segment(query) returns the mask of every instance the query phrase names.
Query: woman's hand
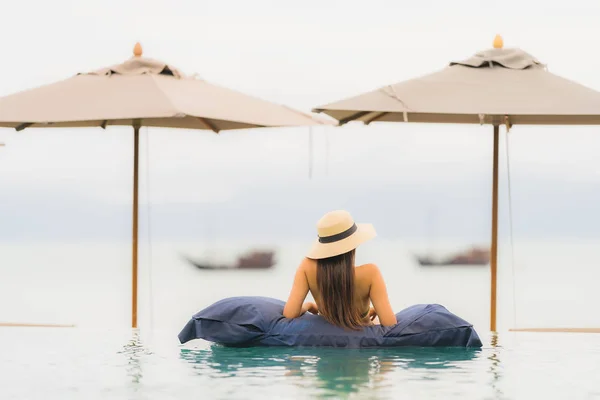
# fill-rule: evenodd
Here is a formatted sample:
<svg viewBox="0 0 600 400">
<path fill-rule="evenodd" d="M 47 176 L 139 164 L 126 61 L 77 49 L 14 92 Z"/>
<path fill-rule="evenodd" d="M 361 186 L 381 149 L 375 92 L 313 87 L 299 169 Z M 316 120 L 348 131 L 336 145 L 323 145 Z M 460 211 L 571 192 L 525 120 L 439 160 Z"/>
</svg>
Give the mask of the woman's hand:
<svg viewBox="0 0 600 400">
<path fill-rule="evenodd" d="M 305 314 L 307 311 L 313 314 L 318 314 L 318 307 L 315 303 L 311 302 L 305 302 L 302 307 L 301 311 L 301 315 Z"/>
<path fill-rule="evenodd" d="M 370 309 L 368 313 L 368 319 L 369 317 L 370 321 L 374 321 L 375 318 L 377 318 L 377 314 L 376 310 L 372 307 L 370 307 Z"/>
</svg>

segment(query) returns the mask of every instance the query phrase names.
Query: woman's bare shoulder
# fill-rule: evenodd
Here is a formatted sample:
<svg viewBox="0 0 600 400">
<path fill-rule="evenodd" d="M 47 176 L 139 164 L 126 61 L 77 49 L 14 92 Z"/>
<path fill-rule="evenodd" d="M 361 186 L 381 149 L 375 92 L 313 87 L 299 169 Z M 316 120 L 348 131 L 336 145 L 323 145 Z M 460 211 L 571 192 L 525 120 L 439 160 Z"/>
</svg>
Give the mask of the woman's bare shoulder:
<svg viewBox="0 0 600 400">
<path fill-rule="evenodd" d="M 316 260 L 305 257 L 300 264 L 299 268 L 303 269 L 305 272 L 312 271 L 316 270 L 317 263 Z"/>
<path fill-rule="evenodd" d="M 374 271 L 379 269 L 377 265 L 373 263 L 366 263 L 368 264 L 363 264 L 359 266 L 355 267 L 358 269 L 361 269 L 365 271 Z"/>
<path fill-rule="evenodd" d="M 359 275 L 361 279 L 370 279 L 374 277 L 380 273 L 379 269 L 377 265 L 373 263 L 368 263 L 356 267 L 356 271 L 358 275 Z"/>
</svg>

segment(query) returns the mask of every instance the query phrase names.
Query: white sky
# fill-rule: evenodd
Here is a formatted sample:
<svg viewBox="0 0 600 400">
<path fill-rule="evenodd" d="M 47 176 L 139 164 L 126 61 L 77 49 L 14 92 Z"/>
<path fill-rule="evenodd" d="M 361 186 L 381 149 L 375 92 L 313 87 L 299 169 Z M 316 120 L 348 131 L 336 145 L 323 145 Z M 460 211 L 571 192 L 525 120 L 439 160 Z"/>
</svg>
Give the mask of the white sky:
<svg viewBox="0 0 600 400">
<path fill-rule="evenodd" d="M 316 106 L 443 68 L 450 62 L 491 46 L 495 33 L 503 34 L 505 47 L 520 47 L 548 65 L 550 71 L 600 91 L 600 57 L 595 56 L 600 30 L 600 1 L 545 2 L 537 1 L 354 1 L 253 1 L 55 0 L 51 2 L 21 0 L 4 8 L 0 20 L 0 36 L 4 38 L 0 85 L 0 96 L 66 78 L 76 73 L 117 63 L 129 58 L 134 42 L 141 41 L 146 56 L 163 60 L 188 73 L 197 73 L 206 80 L 306 111 Z M 226 132 L 219 136 L 203 132 L 150 129 L 150 149 L 152 202 L 161 203 L 226 201 L 243 187 L 307 181 L 308 167 L 308 132 L 306 128 Z M 403 124 L 374 124 L 368 127 L 315 128 L 315 180 L 361 183 L 468 181 L 491 173 L 491 127 Z M 0 190 L 36 192 L 42 200 L 45 192 L 80 192 L 111 203 L 126 204 L 131 201 L 131 129 L 110 127 L 106 132 L 99 129 L 0 131 L 0 141 L 8 145 L 0 150 Z M 600 184 L 600 127 L 515 127 L 511 132 L 511 164 L 514 176 L 540 177 Z M 142 146 L 142 174 L 145 174 L 145 150 Z"/>
</svg>

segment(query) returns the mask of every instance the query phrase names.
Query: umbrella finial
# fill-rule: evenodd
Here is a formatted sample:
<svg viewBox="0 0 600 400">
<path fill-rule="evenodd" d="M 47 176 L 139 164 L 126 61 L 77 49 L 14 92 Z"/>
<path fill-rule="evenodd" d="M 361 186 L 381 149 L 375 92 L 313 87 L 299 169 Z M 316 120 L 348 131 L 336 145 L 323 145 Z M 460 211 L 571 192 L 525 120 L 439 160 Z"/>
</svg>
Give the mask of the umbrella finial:
<svg viewBox="0 0 600 400">
<path fill-rule="evenodd" d="M 142 55 L 142 47 L 140 43 L 138 42 L 137 42 L 134 47 L 133 52 L 134 56 L 137 57 L 141 57 Z"/>
<path fill-rule="evenodd" d="M 501 35 L 497 34 L 494 39 L 493 43 L 493 47 L 497 49 L 499 49 L 503 48 L 503 40 Z"/>
</svg>

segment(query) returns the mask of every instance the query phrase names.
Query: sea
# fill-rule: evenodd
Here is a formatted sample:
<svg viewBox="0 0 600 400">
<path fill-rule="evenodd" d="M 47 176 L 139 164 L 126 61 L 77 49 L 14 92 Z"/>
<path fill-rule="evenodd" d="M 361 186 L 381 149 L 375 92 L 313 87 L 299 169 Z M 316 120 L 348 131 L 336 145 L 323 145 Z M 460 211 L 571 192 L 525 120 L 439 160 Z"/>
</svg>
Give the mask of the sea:
<svg viewBox="0 0 600 400">
<path fill-rule="evenodd" d="M 600 334 L 516 332 L 512 328 L 599 328 L 600 240 L 562 239 L 501 241 L 498 271 L 498 330 L 490 333 L 490 266 L 421 267 L 414 256 L 426 250 L 427 243 L 379 238 L 358 248 L 357 263 L 375 262 L 381 268 L 395 312 L 416 303 L 439 303 L 473 324 L 484 344 L 482 349 L 409 348 L 356 350 L 313 348 L 229 348 L 199 340 L 181 346 L 176 336 L 193 314 L 216 301 L 229 296 L 258 295 L 286 300 L 296 268 L 310 243 L 282 242 L 275 247 L 277 263 L 272 269 L 215 271 L 195 269 L 185 258 L 214 257 L 228 263 L 252 247 L 252 243 L 232 242 L 206 248 L 196 240 L 146 242 L 140 244 L 139 297 L 139 329 L 131 330 L 131 246 L 125 242 L 5 242 L 0 245 L 0 323 L 60 324 L 70 327 L 0 327 L 0 399 L 265 399 L 359 398 L 364 399 L 519 399 L 542 398 L 600 399 Z M 458 249 L 460 243 L 440 243 L 439 249 Z"/>
</svg>

